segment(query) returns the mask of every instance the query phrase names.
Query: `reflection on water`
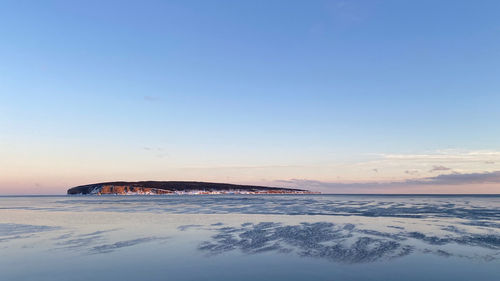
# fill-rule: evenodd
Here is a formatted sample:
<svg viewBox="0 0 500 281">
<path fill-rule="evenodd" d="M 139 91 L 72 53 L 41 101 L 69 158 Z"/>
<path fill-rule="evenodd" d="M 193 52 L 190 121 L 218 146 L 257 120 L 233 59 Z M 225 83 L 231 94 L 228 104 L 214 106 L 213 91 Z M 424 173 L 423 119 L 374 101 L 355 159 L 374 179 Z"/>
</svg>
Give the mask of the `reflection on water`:
<svg viewBox="0 0 500 281">
<path fill-rule="evenodd" d="M 339 276 L 339 280 L 399 280 L 391 274 L 396 270 L 402 270 L 410 280 L 449 280 L 450 275 L 455 280 L 500 280 L 500 197 L 446 196 L 303 196 L 190 196 L 168 197 L 114 196 L 92 197 L 81 196 L 25 197 L 0 197 L 0 280 L 115 280 L 167 280 L 213 280 L 253 280 L 257 278 L 271 280 L 303 280 L 313 276 L 315 280 L 331 280 L 330 276 Z M 194 263 L 197 270 L 191 270 Z"/>
</svg>

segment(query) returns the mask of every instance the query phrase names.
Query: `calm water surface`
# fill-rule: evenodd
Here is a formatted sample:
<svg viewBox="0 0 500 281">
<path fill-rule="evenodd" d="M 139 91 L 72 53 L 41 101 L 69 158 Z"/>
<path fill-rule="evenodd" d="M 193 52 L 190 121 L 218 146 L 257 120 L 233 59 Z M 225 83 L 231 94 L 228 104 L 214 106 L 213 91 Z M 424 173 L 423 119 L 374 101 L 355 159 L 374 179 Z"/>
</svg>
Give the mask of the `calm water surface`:
<svg viewBox="0 0 500 281">
<path fill-rule="evenodd" d="M 500 196 L 371 196 L 307 195 L 275 196 L 265 195 L 227 196 L 86 196 L 0 197 L 0 280 L 48 280 L 52 281 L 87 280 L 372 280 L 500 280 Z"/>
</svg>

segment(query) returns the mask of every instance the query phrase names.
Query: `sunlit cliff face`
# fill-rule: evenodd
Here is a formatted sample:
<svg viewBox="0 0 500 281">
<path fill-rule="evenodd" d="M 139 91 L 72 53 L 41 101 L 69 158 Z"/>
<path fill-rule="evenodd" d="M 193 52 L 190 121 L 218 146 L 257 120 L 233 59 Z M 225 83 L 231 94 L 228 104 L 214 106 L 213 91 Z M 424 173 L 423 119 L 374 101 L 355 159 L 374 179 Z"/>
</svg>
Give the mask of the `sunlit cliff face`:
<svg viewBox="0 0 500 281">
<path fill-rule="evenodd" d="M 159 194 L 157 195 L 164 194 L 173 194 L 173 191 L 168 190 L 164 190 L 152 188 L 139 187 L 129 186 L 121 186 L 107 185 L 103 185 L 101 189 L 96 193 L 100 195 L 103 194 Z"/>
<path fill-rule="evenodd" d="M 187 187 L 184 189 L 181 187 L 177 189 L 159 188 L 155 188 L 133 185 L 100 184 L 86 186 L 82 187 L 76 187 L 68 190 L 68 194 L 72 195 L 77 194 L 104 195 L 108 194 L 119 195 L 161 195 L 184 194 L 198 195 L 225 194 L 320 194 L 317 192 L 313 192 L 305 190 L 268 189 L 265 190 L 253 189 L 195 189 Z"/>
</svg>

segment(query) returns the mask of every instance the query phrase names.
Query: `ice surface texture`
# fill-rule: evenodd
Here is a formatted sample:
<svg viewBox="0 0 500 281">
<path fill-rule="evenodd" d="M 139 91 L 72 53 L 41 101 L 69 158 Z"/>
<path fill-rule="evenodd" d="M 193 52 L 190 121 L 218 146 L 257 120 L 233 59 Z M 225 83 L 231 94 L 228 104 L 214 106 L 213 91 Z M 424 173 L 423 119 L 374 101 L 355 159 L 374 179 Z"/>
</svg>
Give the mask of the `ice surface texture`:
<svg viewBox="0 0 500 281">
<path fill-rule="evenodd" d="M 360 229 L 351 223 L 342 225 L 324 222 L 310 223 L 305 222 L 298 225 L 283 225 L 279 223 L 263 222 L 257 224 L 245 223 L 238 227 L 221 227 L 216 229 L 216 233 L 211 240 L 200 243 L 199 250 L 211 255 L 215 255 L 230 251 L 237 250 L 247 254 L 253 254 L 272 251 L 286 253 L 294 253 L 304 257 L 321 258 L 336 262 L 349 263 L 363 263 L 406 256 L 413 251 L 436 254 L 442 256 L 450 256 L 455 255 L 467 258 L 479 258 L 487 260 L 499 259 L 500 241 L 500 234 L 475 234 L 458 231 L 459 235 L 429 236 L 420 232 L 410 232 L 402 230 L 396 233 L 382 232 L 374 230 Z M 435 246 L 444 246 L 450 244 L 456 244 L 464 246 L 481 247 L 495 251 L 483 256 L 476 255 L 468 256 L 452 253 Z M 417 241 L 424 242 L 423 246 L 419 243 L 413 243 Z M 427 246 L 431 246 L 435 250 L 430 250 Z"/>
</svg>

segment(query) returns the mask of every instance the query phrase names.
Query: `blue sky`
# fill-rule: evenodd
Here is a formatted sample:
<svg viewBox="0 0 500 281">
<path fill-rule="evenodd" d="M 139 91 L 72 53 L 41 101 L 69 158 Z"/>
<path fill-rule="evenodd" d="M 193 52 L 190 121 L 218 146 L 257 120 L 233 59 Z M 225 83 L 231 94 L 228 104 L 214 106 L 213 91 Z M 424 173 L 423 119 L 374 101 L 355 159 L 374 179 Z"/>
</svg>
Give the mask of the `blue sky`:
<svg viewBox="0 0 500 281">
<path fill-rule="evenodd" d="M 333 183 L 397 182 L 439 176 L 432 170 L 434 166 L 445 166 L 444 174 L 493 173 L 500 169 L 500 29 L 500 2 L 494 1 L 104 1 L 2 1 L 0 13 L 0 152 L 3 156 L 0 162 L 0 193 L 56 193 L 71 185 L 103 180 L 174 179 L 276 184 L 288 181 L 318 181 L 325 184 L 324 191 Z M 403 157 L 428 155 L 402 164 L 394 160 L 395 155 Z M 486 189 L 500 193 L 497 184 Z M 476 157 L 471 165 L 470 154 Z"/>
</svg>

